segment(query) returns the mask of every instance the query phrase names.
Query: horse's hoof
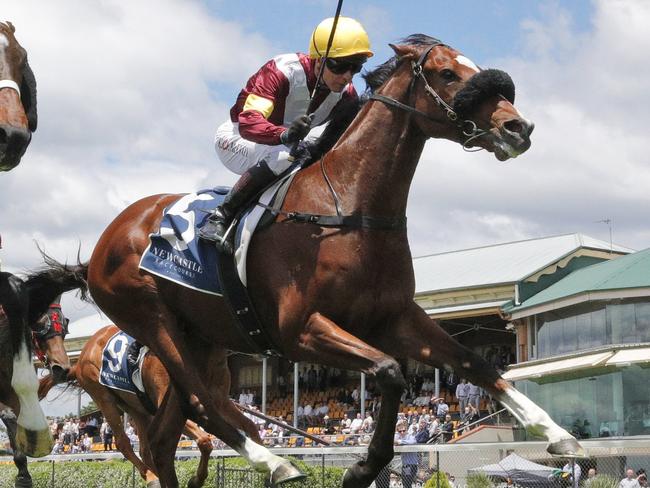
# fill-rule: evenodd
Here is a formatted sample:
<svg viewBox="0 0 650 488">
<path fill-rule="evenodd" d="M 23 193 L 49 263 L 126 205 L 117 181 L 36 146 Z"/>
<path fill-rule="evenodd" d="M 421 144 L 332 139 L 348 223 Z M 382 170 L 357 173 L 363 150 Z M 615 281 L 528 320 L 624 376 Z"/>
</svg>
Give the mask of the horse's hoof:
<svg viewBox="0 0 650 488">
<path fill-rule="evenodd" d="M 203 486 L 203 482 L 199 481 L 197 477 L 196 476 L 192 476 L 194 477 L 191 477 L 187 484 L 187 488 L 200 488 Z"/>
<path fill-rule="evenodd" d="M 148 481 L 146 484 L 146 488 L 161 488 L 161 485 L 159 480 L 157 479 L 153 479 L 155 480 Z"/>
<path fill-rule="evenodd" d="M 14 487 L 17 488 L 33 488 L 32 478 L 30 477 L 20 476 L 20 475 L 15 478 L 15 483 Z"/>
<path fill-rule="evenodd" d="M 295 481 L 307 478 L 307 476 L 296 468 L 294 465 L 289 462 L 285 462 L 287 463 L 280 464 L 271 474 L 270 480 L 271 486 L 275 486 L 291 481 Z"/>
<path fill-rule="evenodd" d="M 374 478 L 367 478 L 367 476 L 360 476 L 357 474 L 355 474 L 355 469 L 349 468 L 344 471 L 342 484 L 342 488 L 366 488 L 370 486 Z"/>
<path fill-rule="evenodd" d="M 571 437 L 552 443 L 550 443 L 547 448 L 547 452 L 552 455 L 557 456 L 575 458 L 582 458 L 586 457 L 585 451 L 575 438 Z"/>
</svg>

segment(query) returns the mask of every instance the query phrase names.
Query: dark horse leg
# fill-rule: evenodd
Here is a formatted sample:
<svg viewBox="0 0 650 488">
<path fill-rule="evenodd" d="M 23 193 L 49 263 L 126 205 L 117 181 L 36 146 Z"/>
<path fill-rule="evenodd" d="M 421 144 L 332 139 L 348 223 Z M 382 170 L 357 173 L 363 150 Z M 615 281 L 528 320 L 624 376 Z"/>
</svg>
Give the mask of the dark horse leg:
<svg viewBox="0 0 650 488">
<path fill-rule="evenodd" d="M 15 480 L 15 488 L 32 488 L 32 480 L 27 467 L 27 458 L 24 453 L 17 448 L 16 443 L 17 420 L 11 411 L 8 416 L 4 414 L 6 408 L 0 403 L 0 416 L 2 416 L 2 420 L 6 427 L 10 442 L 11 447 L 13 451 L 13 460 L 15 465 L 18 470 L 18 474 Z"/>
<path fill-rule="evenodd" d="M 335 367 L 345 364 L 347 369 L 357 370 L 376 377 L 377 384 L 382 394 L 382 401 L 375 432 L 369 445 L 366 459 L 358 462 L 346 471 L 343 482 L 343 488 L 363 488 L 369 486 L 383 467 L 391 461 L 394 455 L 393 446 L 394 430 L 401 394 L 406 384 L 398 364 L 396 360 L 347 332 L 329 319 L 319 313 L 315 313 L 310 317 L 298 343 L 291 347 L 291 356 L 300 360 L 311 360 Z"/>
<path fill-rule="evenodd" d="M 533 435 L 549 440 L 548 453 L 566 456 L 583 456 L 583 450 L 573 436 L 554 422 L 547 413 L 501 377 L 497 371 L 479 356 L 456 341 L 450 336 L 415 303 L 395 325 L 384 330 L 383 334 L 375 337 L 372 342 L 383 350 L 396 353 L 407 352 L 409 357 L 421 362 L 440 368 L 453 368 L 458 375 L 485 389 L 507 409 Z"/>
</svg>

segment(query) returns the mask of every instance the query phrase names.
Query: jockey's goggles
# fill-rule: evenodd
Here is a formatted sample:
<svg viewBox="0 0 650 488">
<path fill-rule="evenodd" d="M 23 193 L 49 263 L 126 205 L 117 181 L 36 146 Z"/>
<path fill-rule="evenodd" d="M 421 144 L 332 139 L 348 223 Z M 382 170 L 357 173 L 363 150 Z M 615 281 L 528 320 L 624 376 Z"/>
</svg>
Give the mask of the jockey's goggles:
<svg viewBox="0 0 650 488">
<path fill-rule="evenodd" d="M 356 74 L 360 72 L 363 66 L 363 62 L 357 61 L 359 60 L 354 61 L 344 60 L 333 58 L 327 58 L 325 62 L 326 66 L 333 74 L 340 75 L 350 72 L 353 74 Z"/>
</svg>

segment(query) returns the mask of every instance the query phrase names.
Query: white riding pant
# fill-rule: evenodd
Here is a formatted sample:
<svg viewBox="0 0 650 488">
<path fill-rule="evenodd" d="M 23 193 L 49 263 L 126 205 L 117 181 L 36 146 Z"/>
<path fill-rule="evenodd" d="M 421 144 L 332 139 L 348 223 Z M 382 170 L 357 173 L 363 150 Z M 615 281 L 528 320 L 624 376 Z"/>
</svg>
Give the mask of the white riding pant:
<svg viewBox="0 0 650 488">
<path fill-rule="evenodd" d="M 238 124 L 228 120 L 218 127 L 215 137 L 215 149 L 218 157 L 225 167 L 237 174 L 241 175 L 247 170 L 262 160 L 266 160 L 269 168 L 278 176 L 291 165 L 288 159 L 291 148 L 285 145 L 265 145 L 245 139 L 239 134 Z M 320 127 L 311 131 L 305 139 L 314 139 L 323 131 Z"/>
</svg>

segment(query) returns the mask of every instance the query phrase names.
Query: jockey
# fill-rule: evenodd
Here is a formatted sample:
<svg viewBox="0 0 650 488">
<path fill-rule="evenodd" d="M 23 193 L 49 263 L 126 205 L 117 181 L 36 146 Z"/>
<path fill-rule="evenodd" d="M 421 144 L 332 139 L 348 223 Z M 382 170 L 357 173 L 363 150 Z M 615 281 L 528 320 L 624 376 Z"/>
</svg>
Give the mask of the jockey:
<svg viewBox="0 0 650 488">
<path fill-rule="evenodd" d="M 289 156 L 292 146 L 302 140 L 312 128 L 326 123 L 335 107 L 351 101 L 357 102 L 358 96 L 351 82 L 354 74 L 358 73 L 367 59 L 372 56 L 368 36 L 362 25 L 352 18 L 339 17 L 330 49 L 325 58 L 334 18 L 324 19 L 312 33 L 308 55 L 301 53 L 282 54 L 270 60 L 249 79 L 230 111 L 230 118 L 216 130 L 215 147 L 218 157 L 227 168 L 241 176 L 232 189 L 199 231 L 200 237 L 215 242 L 222 250 L 228 247 L 222 240 L 233 218 L 240 210 L 290 166 Z M 314 93 L 318 74 L 324 61 L 321 83 Z M 315 99 L 309 100 L 313 92 Z"/>
</svg>

